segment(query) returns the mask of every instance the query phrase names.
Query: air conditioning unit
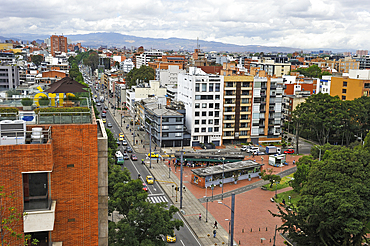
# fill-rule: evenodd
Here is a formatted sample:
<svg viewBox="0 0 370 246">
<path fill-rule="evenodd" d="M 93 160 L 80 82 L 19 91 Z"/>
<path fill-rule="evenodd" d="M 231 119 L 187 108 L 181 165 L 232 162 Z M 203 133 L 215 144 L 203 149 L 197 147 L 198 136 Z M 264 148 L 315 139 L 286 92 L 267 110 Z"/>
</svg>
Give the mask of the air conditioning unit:
<svg viewBox="0 0 370 246">
<path fill-rule="evenodd" d="M 26 132 L 26 122 L 22 120 L 17 120 L 13 121 L 9 120 L 2 120 L 4 121 L 0 121 L 0 145 L 8 145 L 25 144 Z"/>
<path fill-rule="evenodd" d="M 42 128 L 40 127 L 36 127 L 32 128 L 31 140 L 31 144 L 39 144 L 43 143 L 44 135 L 42 133 Z"/>
</svg>

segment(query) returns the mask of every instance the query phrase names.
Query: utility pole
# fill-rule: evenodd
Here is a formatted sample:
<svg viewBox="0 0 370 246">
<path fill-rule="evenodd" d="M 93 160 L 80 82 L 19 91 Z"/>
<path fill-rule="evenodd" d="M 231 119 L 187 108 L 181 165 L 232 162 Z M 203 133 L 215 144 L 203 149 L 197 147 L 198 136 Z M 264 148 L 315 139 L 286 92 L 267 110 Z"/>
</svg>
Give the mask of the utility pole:
<svg viewBox="0 0 370 246">
<path fill-rule="evenodd" d="M 149 123 L 150 129 L 149 144 L 150 149 L 149 149 L 150 163 L 150 169 L 151 167 L 151 162 L 152 158 L 151 151 L 151 126 Z"/>
<path fill-rule="evenodd" d="M 184 154 L 183 145 L 183 140 L 181 143 L 181 159 L 180 166 L 181 164 L 180 175 L 180 209 L 182 209 L 182 204 L 183 196 L 182 198 L 183 184 L 183 152 Z"/>
<path fill-rule="evenodd" d="M 296 129 L 296 154 L 299 154 L 299 123 L 297 120 Z"/>
</svg>

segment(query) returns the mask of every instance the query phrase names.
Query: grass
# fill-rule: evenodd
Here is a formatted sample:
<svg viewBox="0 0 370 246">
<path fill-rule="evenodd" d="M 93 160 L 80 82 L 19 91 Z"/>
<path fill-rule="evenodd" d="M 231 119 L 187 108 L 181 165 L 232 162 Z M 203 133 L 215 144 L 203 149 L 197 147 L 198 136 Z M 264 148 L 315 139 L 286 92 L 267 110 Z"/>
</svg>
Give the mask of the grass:
<svg viewBox="0 0 370 246">
<path fill-rule="evenodd" d="M 276 198 L 277 203 L 281 203 L 283 200 L 283 198 L 288 206 L 289 202 L 289 195 L 291 198 L 290 202 L 292 203 L 295 207 L 301 196 L 300 195 L 300 194 L 292 190 L 291 190 L 278 194 L 277 200 Z"/>
<path fill-rule="evenodd" d="M 289 187 L 289 182 L 293 176 L 293 174 L 290 174 L 290 175 L 283 177 L 281 181 L 280 181 L 278 185 L 277 183 L 277 188 L 275 182 L 272 187 L 273 188 L 270 188 L 270 184 L 267 184 L 262 187 L 264 187 L 268 190 L 273 191 Z"/>
</svg>

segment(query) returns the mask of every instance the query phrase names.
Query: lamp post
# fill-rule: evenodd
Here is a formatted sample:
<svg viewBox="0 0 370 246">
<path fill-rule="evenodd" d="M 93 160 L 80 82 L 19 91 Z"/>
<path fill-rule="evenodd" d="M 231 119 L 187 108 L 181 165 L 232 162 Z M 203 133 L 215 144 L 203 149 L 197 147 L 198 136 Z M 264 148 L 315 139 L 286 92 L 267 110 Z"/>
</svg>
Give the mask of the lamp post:
<svg viewBox="0 0 370 246">
<path fill-rule="evenodd" d="M 233 245 L 233 241 L 234 227 L 234 221 L 235 205 L 235 193 L 232 193 L 232 195 L 231 208 L 225 204 L 220 201 L 217 203 L 222 204 L 225 206 L 230 209 L 231 213 L 231 218 L 230 235 L 230 245 Z"/>
<path fill-rule="evenodd" d="M 206 224 L 208 221 L 208 197 L 204 196 L 205 199 L 206 197 Z"/>
<path fill-rule="evenodd" d="M 228 246 L 229 246 L 230 236 L 230 220 L 229 219 L 225 219 L 225 221 L 228 221 Z"/>
<path fill-rule="evenodd" d="M 275 194 L 275 198 L 277 198 L 277 187 L 278 181 L 275 182 L 275 180 L 272 181 L 276 184 Z"/>
<path fill-rule="evenodd" d="M 182 203 L 183 197 L 182 197 L 183 181 L 183 157 L 184 151 L 183 146 L 183 142 L 181 142 L 181 159 L 180 166 L 181 164 L 180 171 L 180 190 L 181 188 L 180 193 L 180 209 L 182 209 Z"/>
<path fill-rule="evenodd" d="M 319 161 L 321 161 L 321 148 L 320 148 L 315 145 L 316 148 L 319 149 Z"/>
<path fill-rule="evenodd" d="M 221 200 L 223 200 L 223 194 L 224 180 L 224 165 L 225 157 L 222 157 L 223 163 L 223 167 L 222 182 L 222 196 Z"/>
</svg>

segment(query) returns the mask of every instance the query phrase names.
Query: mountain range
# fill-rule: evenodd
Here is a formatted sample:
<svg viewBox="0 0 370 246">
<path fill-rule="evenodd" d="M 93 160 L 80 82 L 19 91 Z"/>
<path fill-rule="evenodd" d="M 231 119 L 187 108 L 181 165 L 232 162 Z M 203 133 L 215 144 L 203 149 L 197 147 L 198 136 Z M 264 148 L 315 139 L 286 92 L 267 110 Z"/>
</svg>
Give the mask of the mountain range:
<svg viewBox="0 0 370 246">
<path fill-rule="evenodd" d="M 212 41 L 206 41 L 193 39 L 171 38 L 156 38 L 140 37 L 110 32 L 111 33 L 103 32 L 96 33 L 65 35 L 68 38 L 74 43 L 80 42 L 85 47 L 90 47 L 94 48 L 102 46 L 122 48 L 125 47 L 129 49 L 132 47 L 137 47 L 142 46 L 146 49 L 175 50 L 173 51 L 184 50 L 192 51 L 197 48 L 198 44 L 203 51 L 232 52 L 260 52 L 269 53 L 271 52 L 290 53 L 303 50 L 305 52 L 310 52 L 311 50 L 306 50 L 298 48 L 288 47 L 260 46 L 262 45 L 238 45 Z M 0 42 L 10 39 L 16 40 L 29 41 L 35 40 L 39 42 L 49 37 L 48 35 L 26 34 L 15 34 L 8 37 L 4 37 L 0 36 Z M 332 52 L 353 51 L 351 50 L 327 49 L 320 48 L 312 50 L 331 50 Z"/>
</svg>

